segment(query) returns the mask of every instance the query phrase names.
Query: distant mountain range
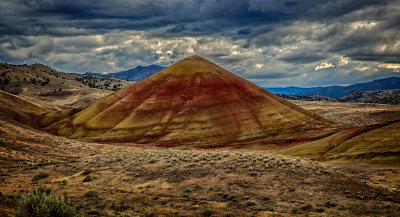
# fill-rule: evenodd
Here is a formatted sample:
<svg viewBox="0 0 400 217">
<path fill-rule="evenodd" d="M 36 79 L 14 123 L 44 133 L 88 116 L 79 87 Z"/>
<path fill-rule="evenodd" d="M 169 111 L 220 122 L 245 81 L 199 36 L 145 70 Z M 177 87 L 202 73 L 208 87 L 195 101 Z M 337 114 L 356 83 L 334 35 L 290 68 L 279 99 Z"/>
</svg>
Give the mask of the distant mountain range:
<svg viewBox="0 0 400 217">
<path fill-rule="evenodd" d="M 116 73 L 103 74 L 97 73 L 87 72 L 83 75 L 99 76 L 100 77 L 109 77 L 132 81 L 140 81 L 164 69 L 165 67 L 160 66 L 156 65 L 151 65 L 147 66 L 138 66 L 135 68 L 129 69 L 125 71 L 115 72 Z"/>
<path fill-rule="evenodd" d="M 338 99 L 338 98 L 342 97 L 351 92 L 358 91 L 377 90 L 381 90 L 400 89 L 400 77 L 390 77 L 388 78 L 374 80 L 369 82 L 361 83 L 357 83 L 352 85 L 346 86 L 338 86 L 318 87 L 304 88 L 296 87 L 274 88 L 264 88 L 267 90 L 275 94 L 282 94 L 302 96 L 317 95 L 321 96 L 325 96 Z"/>
</svg>

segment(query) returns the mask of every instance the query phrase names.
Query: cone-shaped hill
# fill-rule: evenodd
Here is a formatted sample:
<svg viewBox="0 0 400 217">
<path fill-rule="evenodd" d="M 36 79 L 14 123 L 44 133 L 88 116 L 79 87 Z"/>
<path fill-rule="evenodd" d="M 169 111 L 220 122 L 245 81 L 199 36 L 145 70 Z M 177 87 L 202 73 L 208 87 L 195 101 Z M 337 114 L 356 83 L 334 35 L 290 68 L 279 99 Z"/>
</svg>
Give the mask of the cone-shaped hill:
<svg viewBox="0 0 400 217">
<path fill-rule="evenodd" d="M 250 144 L 285 144 L 316 139 L 332 134 L 338 130 L 338 126 L 320 117 L 274 95 L 269 92 L 199 56 L 192 56 L 180 61 L 144 80 L 120 90 L 97 101 L 83 111 L 50 126 L 46 129 L 56 134 L 76 138 L 85 138 L 96 141 L 149 143 L 166 146 L 175 146 L 179 145 L 203 147 Z"/>
</svg>

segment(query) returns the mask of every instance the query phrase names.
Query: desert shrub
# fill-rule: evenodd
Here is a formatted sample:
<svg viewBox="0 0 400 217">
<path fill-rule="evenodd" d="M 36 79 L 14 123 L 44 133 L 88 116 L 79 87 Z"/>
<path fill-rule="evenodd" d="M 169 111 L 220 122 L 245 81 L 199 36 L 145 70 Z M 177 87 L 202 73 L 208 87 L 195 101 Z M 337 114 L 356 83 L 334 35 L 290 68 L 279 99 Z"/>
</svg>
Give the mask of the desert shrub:
<svg viewBox="0 0 400 217">
<path fill-rule="evenodd" d="M 246 206 L 254 206 L 255 204 L 255 202 L 253 201 L 247 201 L 246 204 Z"/>
<path fill-rule="evenodd" d="M 335 207 L 338 205 L 334 202 L 328 201 L 325 203 L 325 206 L 331 208 L 331 207 Z"/>
<path fill-rule="evenodd" d="M 89 198 L 92 197 L 97 197 L 98 196 L 98 192 L 96 191 L 88 191 L 87 194 L 86 192 L 84 196 Z"/>
<path fill-rule="evenodd" d="M 115 211 L 120 212 L 133 208 L 134 207 L 128 206 L 130 205 L 125 205 L 122 201 L 120 205 L 118 205 L 114 202 L 113 201 L 111 208 L 112 209 Z"/>
<path fill-rule="evenodd" d="M 148 162 L 151 164 L 153 164 L 158 162 L 158 160 L 157 159 L 153 159 Z"/>
<path fill-rule="evenodd" d="M 236 202 L 237 200 L 237 199 L 236 195 L 230 195 L 226 197 L 226 199 L 232 201 Z"/>
<path fill-rule="evenodd" d="M 55 197 L 51 192 L 49 195 L 45 192 L 38 189 L 35 190 L 27 193 L 28 194 L 23 195 L 19 202 L 19 206 L 15 215 L 17 217 L 55 217 L 53 216 L 62 217 L 73 217 L 77 216 L 75 209 L 71 204 L 69 200 L 66 201 L 62 195 L 60 198 Z"/>
<path fill-rule="evenodd" d="M 207 209 L 204 210 L 203 215 L 203 216 L 208 217 L 212 216 L 213 212 L 213 210 L 207 208 Z"/>
<path fill-rule="evenodd" d="M 40 173 L 34 176 L 32 180 L 33 181 L 37 181 L 41 179 L 49 177 L 49 174 L 48 173 L 40 172 Z"/>
<path fill-rule="evenodd" d="M 90 182 L 94 180 L 94 177 L 93 177 L 89 175 L 87 175 L 83 180 L 83 182 Z"/>
<path fill-rule="evenodd" d="M 310 210 L 314 207 L 310 204 L 306 204 L 302 206 L 301 209 L 301 210 L 306 211 Z"/>
<path fill-rule="evenodd" d="M 365 199 L 363 195 L 358 195 L 360 194 L 356 195 L 356 198 L 360 200 L 364 200 Z"/>
<path fill-rule="evenodd" d="M 88 210 L 87 213 L 87 214 L 92 215 L 99 215 L 102 213 L 100 211 L 94 208 L 92 208 Z"/>
<path fill-rule="evenodd" d="M 85 169 L 82 173 L 82 175 L 88 175 L 92 173 L 94 171 L 91 169 Z"/>
</svg>

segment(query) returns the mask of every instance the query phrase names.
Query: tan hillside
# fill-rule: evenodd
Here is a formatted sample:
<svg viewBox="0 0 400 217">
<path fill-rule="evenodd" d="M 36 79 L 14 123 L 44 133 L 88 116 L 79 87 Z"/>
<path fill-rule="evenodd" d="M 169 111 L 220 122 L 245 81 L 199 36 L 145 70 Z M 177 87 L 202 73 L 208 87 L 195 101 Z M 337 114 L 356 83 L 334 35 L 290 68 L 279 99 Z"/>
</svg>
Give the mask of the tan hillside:
<svg viewBox="0 0 400 217">
<path fill-rule="evenodd" d="M 20 123 L 29 126 L 37 128 L 40 126 L 38 124 L 41 118 L 40 116 L 50 111 L 43 108 L 31 102 L 25 100 L 19 97 L 9 93 L 0 90 L 0 119 Z"/>
<path fill-rule="evenodd" d="M 114 90 L 125 87 L 133 82 L 130 82 L 112 78 L 104 78 L 82 75 L 66 73 L 55 70 L 47 66 L 41 64 L 21 65 L 20 66 L 0 63 L 0 89 L 17 95 L 27 100 L 35 102 L 43 107 L 58 110 L 74 108 L 87 105 L 96 100 L 110 93 Z"/>
<path fill-rule="evenodd" d="M 308 158 L 317 159 L 325 161 L 332 161 L 332 163 L 344 163 L 349 162 L 367 163 L 380 165 L 384 164 L 387 165 L 400 166 L 400 122 L 397 122 L 388 126 L 376 125 L 349 128 L 341 131 L 331 136 L 318 140 L 303 144 L 278 152 L 280 154 Z"/>
<path fill-rule="evenodd" d="M 336 147 L 350 139 L 359 135 L 366 132 L 376 129 L 383 125 L 371 125 L 369 126 L 355 127 L 344 129 L 330 136 L 317 140 L 292 147 L 278 152 L 277 154 L 280 154 L 301 157 L 305 158 L 318 159 L 324 159 L 324 155 L 331 150 Z"/>
<path fill-rule="evenodd" d="M 326 153 L 324 156 L 325 160 L 340 162 L 356 162 L 378 164 L 385 164 L 389 165 L 400 166 L 400 122 L 398 122 L 385 127 L 384 127 L 362 134 L 343 143 Z"/>
<path fill-rule="evenodd" d="M 268 146 L 268 148 L 311 140 L 327 136 L 337 131 L 338 127 L 330 122 L 287 101 L 282 99 L 199 56 L 192 56 L 177 63 L 142 81 L 120 90 L 96 102 L 78 114 L 50 126 L 46 129 L 58 135 L 67 136 L 73 138 L 86 138 L 99 141 L 149 143 L 167 146 L 174 146 L 184 144 L 188 146 L 204 147 L 221 146 L 229 145 L 243 147 L 243 144 L 255 144 Z"/>
</svg>

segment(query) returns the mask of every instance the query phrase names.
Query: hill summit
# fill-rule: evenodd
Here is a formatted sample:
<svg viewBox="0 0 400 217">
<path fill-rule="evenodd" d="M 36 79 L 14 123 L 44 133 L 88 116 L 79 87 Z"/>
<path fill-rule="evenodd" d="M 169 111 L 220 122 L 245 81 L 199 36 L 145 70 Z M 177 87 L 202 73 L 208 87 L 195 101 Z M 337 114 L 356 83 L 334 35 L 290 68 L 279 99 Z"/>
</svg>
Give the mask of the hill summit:
<svg viewBox="0 0 400 217">
<path fill-rule="evenodd" d="M 147 143 L 165 146 L 173 146 L 182 145 L 194 147 L 200 147 L 258 145 L 278 145 L 295 143 L 300 141 L 317 139 L 332 134 L 338 130 L 338 126 L 318 116 L 280 98 L 246 80 L 239 77 L 206 59 L 199 56 L 190 56 L 143 80 L 111 94 L 97 101 L 84 110 L 68 118 L 49 126 L 47 130 L 56 134 L 76 138 L 84 138 L 97 141 L 110 142 L 124 142 Z"/>
</svg>

